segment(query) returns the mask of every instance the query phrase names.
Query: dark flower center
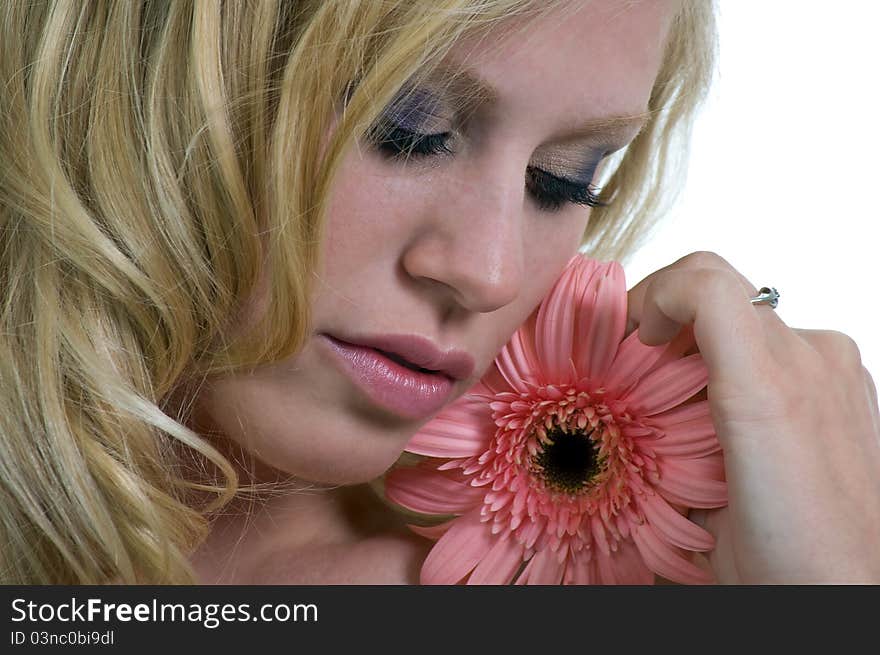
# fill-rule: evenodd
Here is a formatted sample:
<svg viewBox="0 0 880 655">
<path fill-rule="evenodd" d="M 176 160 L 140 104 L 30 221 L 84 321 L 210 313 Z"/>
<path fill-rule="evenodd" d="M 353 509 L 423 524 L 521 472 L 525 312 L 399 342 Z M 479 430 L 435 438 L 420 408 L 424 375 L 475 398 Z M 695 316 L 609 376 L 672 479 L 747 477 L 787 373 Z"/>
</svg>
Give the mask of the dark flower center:
<svg viewBox="0 0 880 655">
<path fill-rule="evenodd" d="M 543 451 L 536 454 L 533 461 L 547 485 L 556 490 L 565 493 L 576 493 L 584 489 L 601 469 L 602 462 L 599 458 L 597 444 L 590 438 L 590 434 L 581 431 L 565 432 L 556 427 L 548 431 L 548 436 L 553 443 L 543 445 Z"/>
</svg>

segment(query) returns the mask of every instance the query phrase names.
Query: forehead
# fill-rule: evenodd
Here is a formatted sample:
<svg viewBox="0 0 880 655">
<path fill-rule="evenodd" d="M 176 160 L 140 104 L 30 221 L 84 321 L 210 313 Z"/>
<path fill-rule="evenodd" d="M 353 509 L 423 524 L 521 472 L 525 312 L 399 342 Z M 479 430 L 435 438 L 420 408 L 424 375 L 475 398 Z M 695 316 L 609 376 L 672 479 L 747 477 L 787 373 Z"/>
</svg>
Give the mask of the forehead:
<svg viewBox="0 0 880 655">
<path fill-rule="evenodd" d="M 543 15 L 512 19 L 499 23 L 485 34 L 465 39 L 455 45 L 444 60 L 444 67 L 463 66 L 495 89 L 489 98 L 500 107 L 514 108 L 538 119 L 552 112 L 554 123 L 575 126 L 594 116 L 640 114 L 646 106 L 661 60 L 670 22 L 679 6 L 678 0 L 592 0 L 561 5 Z"/>
</svg>

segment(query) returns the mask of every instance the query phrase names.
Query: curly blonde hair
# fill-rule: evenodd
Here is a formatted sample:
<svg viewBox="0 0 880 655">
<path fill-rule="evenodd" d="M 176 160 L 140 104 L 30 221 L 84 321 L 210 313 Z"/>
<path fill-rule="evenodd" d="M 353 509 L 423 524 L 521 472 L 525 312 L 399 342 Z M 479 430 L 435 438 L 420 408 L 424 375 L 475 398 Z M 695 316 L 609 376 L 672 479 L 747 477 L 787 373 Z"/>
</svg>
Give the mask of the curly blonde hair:
<svg viewBox="0 0 880 655">
<path fill-rule="evenodd" d="M 405 84 L 431 68 L 458 39 L 510 19 L 563 9 L 573 3 L 526 0 L 442 0 L 199 2 L 42 1 L 0 3 L 0 288 L 3 300 L 0 334 L 0 584 L 193 583 L 196 578 L 188 557 L 208 533 L 210 516 L 243 491 L 229 460 L 185 423 L 191 396 L 171 405 L 190 381 L 290 357 L 305 341 L 311 316 L 307 300 L 321 236 L 327 194 L 346 146 L 363 134 Z M 594 210 L 583 243 L 597 258 L 622 260 L 673 199 L 682 182 L 692 118 L 712 79 L 716 46 L 713 4 L 700 0 L 684 3 L 674 22 L 664 60 L 650 100 L 651 122 L 608 168 L 602 194 L 613 202 Z M 245 331 L 231 329 L 265 267 L 269 301 Z M 346 109 L 328 144 L 323 139 L 342 98 Z"/>
</svg>

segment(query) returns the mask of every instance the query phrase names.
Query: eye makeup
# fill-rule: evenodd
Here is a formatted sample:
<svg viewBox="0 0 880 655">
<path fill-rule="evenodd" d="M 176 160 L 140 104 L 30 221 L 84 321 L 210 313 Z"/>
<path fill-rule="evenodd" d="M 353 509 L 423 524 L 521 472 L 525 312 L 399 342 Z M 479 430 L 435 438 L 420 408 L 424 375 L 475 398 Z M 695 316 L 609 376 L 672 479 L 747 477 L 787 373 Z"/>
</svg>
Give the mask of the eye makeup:
<svg viewBox="0 0 880 655">
<path fill-rule="evenodd" d="M 527 187 L 533 195 L 542 210 L 551 212 L 559 210 L 566 203 L 578 204 L 592 207 L 603 206 L 607 204 L 599 199 L 599 189 L 590 183 L 580 184 L 551 174 L 545 171 L 531 167 L 527 167 Z"/>
<path fill-rule="evenodd" d="M 416 88 L 395 99 L 383 113 L 383 120 L 405 131 L 429 133 L 440 124 L 443 119 L 443 104 L 434 93 L 424 89 Z"/>
<path fill-rule="evenodd" d="M 441 155 L 452 156 L 456 153 L 448 144 L 455 134 L 451 130 L 443 131 L 443 127 L 456 126 L 458 120 L 439 97 L 428 89 L 414 88 L 402 93 L 391 102 L 367 135 L 370 145 L 387 159 L 407 161 L 412 158 L 423 158 Z M 586 154 L 569 145 L 562 147 L 563 152 L 538 156 L 544 167 L 528 166 L 526 170 L 525 188 L 544 212 L 556 212 L 568 203 L 590 206 L 605 206 L 598 196 L 599 189 L 591 183 L 600 162 L 608 154 L 608 150 L 589 148 Z M 454 116 L 452 120 L 443 117 L 444 111 Z"/>
</svg>

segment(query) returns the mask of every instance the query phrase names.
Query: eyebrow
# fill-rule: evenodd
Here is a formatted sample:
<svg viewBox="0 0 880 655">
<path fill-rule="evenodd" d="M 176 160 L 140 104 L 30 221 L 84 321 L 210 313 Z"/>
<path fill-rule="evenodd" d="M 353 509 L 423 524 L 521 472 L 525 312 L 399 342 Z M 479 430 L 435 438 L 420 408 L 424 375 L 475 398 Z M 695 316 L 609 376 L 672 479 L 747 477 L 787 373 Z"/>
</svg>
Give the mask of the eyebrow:
<svg viewBox="0 0 880 655">
<path fill-rule="evenodd" d="M 478 77 L 471 69 L 461 66 L 452 66 L 440 64 L 427 75 L 427 80 L 435 84 L 439 84 L 441 89 L 448 93 L 464 107 L 466 114 L 481 105 L 498 103 L 499 92 L 488 82 Z M 580 138 L 594 138 L 600 134 L 614 141 L 625 142 L 637 135 L 644 127 L 653 114 L 649 111 L 640 111 L 634 114 L 622 115 L 611 115 L 592 118 L 581 124 L 569 127 L 559 134 L 561 140 L 574 140 Z"/>
</svg>

